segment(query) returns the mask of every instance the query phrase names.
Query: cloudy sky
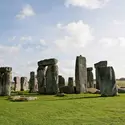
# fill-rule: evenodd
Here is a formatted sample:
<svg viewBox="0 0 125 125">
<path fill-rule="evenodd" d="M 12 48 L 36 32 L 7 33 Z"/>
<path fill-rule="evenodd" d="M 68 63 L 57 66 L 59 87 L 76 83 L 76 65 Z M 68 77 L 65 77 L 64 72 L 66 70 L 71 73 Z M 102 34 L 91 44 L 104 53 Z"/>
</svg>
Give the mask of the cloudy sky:
<svg viewBox="0 0 125 125">
<path fill-rule="evenodd" d="M 121 77 L 125 77 L 125 13 L 125 0 L 1 0 L 0 3 L 0 66 L 13 66 L 13 76 L 17 75 L 21 76 L 25 76 L 29 77 L 29 71 L 37 71 L 37 61 L 53 57 L 59 59 L 59 70 L 60 74 L 66 78 L 69 76 L 74 76 L 75 66 L 75 60 L 77 55 L 83 55 L 87 60 L 87 66 L 93 66 L 97 62 L 103 60 L 108 60 L 108 65 L 114 67 L 116 74 L 117 78 Z"/>
</svg>

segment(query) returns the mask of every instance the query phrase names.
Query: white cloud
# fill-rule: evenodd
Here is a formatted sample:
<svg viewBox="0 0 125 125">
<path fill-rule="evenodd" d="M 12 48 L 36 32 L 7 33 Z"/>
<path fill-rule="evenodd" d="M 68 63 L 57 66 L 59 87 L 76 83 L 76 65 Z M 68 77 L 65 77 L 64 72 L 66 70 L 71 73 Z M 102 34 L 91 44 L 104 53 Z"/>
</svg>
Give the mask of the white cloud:
<svg viewBox="0 0 125 125">
<path fill-rule="evenodd" d="M 6 52 L 6 54 L 15 53 L 19 52 L 19 48 L 15 46 L 8 46 L 0 45 L 0 52 L 1 54 L 5 54 Z"/>
<path fill-rule="evenodd" d="M 125 20 L 120 21 L 122 20 L 113 20 L 113 23 L 116 25 L 125 25 Z"/>
<path fill-rule="evenodd" d="M 16 38 L 16 36 L 12 36 L 14 37 L 7 39 L 10 41 L 14 41 Z"/>
<path fill-rule="evenodd" d="M 32 37 L 30 36 L 22 36 L 20 39 L 20 41 L 32 41 Z"/>
<path fill-rule="evenodd" d="M 111 0 L 64 0 L 66 1 L 65 4 L 68 8 L 69 6 L 69 5 L 81 7 L 84 7 L 90 9 L 94 9 L 101 8 Z"/>
<path fill-rule="evenodd" d="M 106 37 L 101 39 L 99 40 L 101 41 L 99 41 L 102 46 L 105 47 L 125 47 L 125 37 L 119 37 L 115 38 L 111 37 Z"/>
<path fill-rule="evenodd" d="M 34 16 L 35 14 L 35 13 L 31 5 L 28 4 L 24 6 L 23 9 L 19 12 L 20 13 L 16 15 L 16 18 L 21 19 L 25 19 L 27 17 Z"/>
<path fill-rule="evenodd" d="M 44 46 L 46 45 L 46 44 L 45 40 L 41 39 L 40 40 L 40 44 Z"/>
<path fill-rule="evenodd" d="M 63 39 L 57 39 L 55 42 L 56 45 L 61 49 L 61 48 L 65 50 L 66 49 L 70 51 L 72 49 L 77 48 L 81 48 L 85 47 L 88 43 L 94 39 L 93 35 L 92 34 L 92 28 L 87 24 L 86 24 L 81 20 L 77 22 L 72 22 L 64 26 L 61 24 L 57 25 L 59 24 L 56 25 L 60 27 L 57 27 L 65 33 L 63 34 L 68 34 L 66 35 L 65 35 L 61 38 Z M 70 46 L 70 50 L 69 48 Z"/>
<path fill-rule="evenodd" d="M 94 39 L 93 34 L 92 36 L 93 31 L 91 27 L 87 24 L 86 24 L 81 20 L 80 20 L 76 22 L 71 22 L 66 25 L 61 24 L 57 24 L 57 28 L 59 33 L 60 31 L 62 35 L 54 41 L 51 41 L 50 44 L 46 44 L 49 46 L 43 52 L 42 50 L 42 54 L 46 56 L 46 58 L 57 57 L 58 57 L 59 61 L 58 66 L 59 64 L 59 70 L 60 74 L 64 76 L 67 80 L 69 76 L 70 77 L 74 77 L 75 69 L 75 61 L 76 55 L 78 55 L 83 54 L 87 46 L 89 46 Z M 64 59 L 59 59 L 59 58 L 63 58 Z"/>
</svg>

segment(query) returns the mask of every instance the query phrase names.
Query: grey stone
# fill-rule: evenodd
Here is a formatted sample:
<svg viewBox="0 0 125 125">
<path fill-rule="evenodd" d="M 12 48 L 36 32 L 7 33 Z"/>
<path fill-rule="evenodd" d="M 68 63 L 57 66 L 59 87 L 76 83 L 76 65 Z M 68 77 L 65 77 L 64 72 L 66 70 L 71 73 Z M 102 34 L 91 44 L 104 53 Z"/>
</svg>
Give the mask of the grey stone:
<svg viewBox="0 0 125 125">
<path fill-rule="evenodd" d="M 27 77 L 21 77 L 20 81 L 21 83 L 21 91 L 25 91 L 28 90 L 28 82 Z"/>
<path fill-rule="evenodd" d="M 1 67 L 0 70 L 0 95 L 3 96 L 9 96 L 11 94 L 11 90 L 12 76 L 12 68 L 10 67 Z"/>
<path fill-rule="evenodd" d="M 98 68 L 101 67 L 107 67 L 107 61 L 101 61 L 95 64 L 94 65 L 94 66 L 96 70 L 96 74 L 95 72 L 96 76 L 96 89 L 100 89 L 99 79 L 98 75 L 99 77 L 98 72 Z"/>
<path fill-rule="evenodd" d="M 73 79 L 73 77 L 69 77 L 68 80 L 68 88 L 69 86 L 68 90 L 69 88 L 68 92 L 69 94 L 73 94 L 74 92 Z"/>
<path fill-rule="evenodd" d="M 58 66 L 56 65 L 49 65 L 46 72 L 46 94 L 56 94 L 58 91 Z"/>
<path fill-rule="evenodd" d="M 94 69 L 92 67 L 88 67 L 87 70 L 88 71 L 92 71 Z"/>
<path fill-rule="evenodd" d="M 40 69 L 38 66 L 37 73 L 38 89 L 38 93 L 41 94 L 45 94 L 46 92 L 46 86 L 45 81 L 46 83 L 45 79 L 46 81 L 45 76 L 45 66 L 40 67 Z"/>
<path fill-rule="evenodd" d="M 99 92 L 101 91 L 95 88 L 87 88 L 87 92 L 93 94 L 102 94 Z"/>
<path fill-rule="evenodd" d="M 21 86 L 20 81 L 20 77 L 16 76 L 17 77 L 14 77 L 13 81 L 14 79 L 14 91 L 20 91 Z"/>
<path fill-rule="evenodd" d="M 118 93 L 125 93 L 125 88 L 118 88 Z"/>
<path fill-rule="evenodd" d="M 19 96 L 10 96 L 8 99 L 11 101 L 28 101 L 37 100 L 39 98 L 35 97 L 31 97 Z"/>
<path fill-rule="evenodd" d="M 69 77 L 68 80 L 68 86 L 74 87 L 73 86 L 73 77 Z"/>
<path fill-rule="evenodd" d="M 54 65 L 58 63 L 58 60 L 54 58 L 50 58 L 52 59 L 48 59 L 42 60 L 38 62 L 38 66 L 45 66 Z"/>
<path fill-rule="evenodd" d="M 98 71 L 99 77 L 100 86 L 101 96 L 116 96 L 118 93 L 118 91 L 115 78 L 115 73 L 113 67 L 99 67 Z"/>
<path fill-rule="evenodd" d="M 78 93 L 86 93 L 87 83 L 87 73 L 86 62 L 86 58 L 81 56 L 82 55 L 78 56 L 77 55 L 76 60 L 75 73 L 75 77 L 76 91 Z"/>
<path fill-rule="evenodd" d="M 60 88 L 60 92 L 63 93 L 69 94 L 73 94 L 70 86 L 64 86 Z"/>
<path fill-rule="evenodd" d="M 87 87 L 89 88 L 93 88 L 94 86 L 94 82 L 92 70 L 94 69 L 91 67 L 90 67 L 88 68 L 87 69 Z"/>
<path fill-rule="evenodd" d="M 29 92 L 31 93 L 32 92 L 36 92 L 38 90 L 35 88 L 37 83 L 36 80 L 35 72 L 30 72 L 30 76 L 29 85 Z"/>
<path fill-rule="evenodd" d="M 105 61 L 101 61 L 99 62 L 94 64 L 95 69 L 96 68 L 101 67 L 107 67 L 107 63 L 109 62 Z"/>
<path fill-rule="evenodd" d="M 63 78 L 60 74 L 58 77 L 58 87 L 59 89 L 64 86 L 65 86 L 65 81 L 64 76 Z"/>
</svg>

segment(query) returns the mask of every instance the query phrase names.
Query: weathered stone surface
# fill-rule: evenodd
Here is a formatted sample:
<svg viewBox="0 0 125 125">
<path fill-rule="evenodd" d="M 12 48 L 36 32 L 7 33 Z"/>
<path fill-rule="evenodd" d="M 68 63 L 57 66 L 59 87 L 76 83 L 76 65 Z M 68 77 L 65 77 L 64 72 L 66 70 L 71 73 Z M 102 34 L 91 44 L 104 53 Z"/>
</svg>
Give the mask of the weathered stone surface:
<svg viewBox="0 0 125 125">
<path fill-rule="evenodd" d="M 30 76 L 29 85 L 29 92 L 31 93 L 32 92 L 36 92 L 38 90 L 35 88 L 37 83 L 36 79 L 35 72 L 30 72 Z"/>
<path fill-rule="evenodd" d="M 87 68 L 87 87 L 89 88 L 93 88 L 94 86 L 94 82 L 92 81 L 94 81 L 93 77 L 93 73 L 92 72 L 93 68 L 91 67 L 89 68 Z"/>
<path fill-rule="evenodd" d="M 93 88 L 87 88 L 87 92 L 93 94 L 101 94 L 100 91 L 100 90 Z"/>
<path fill-rule="evenodd" d="M 73 84 L 73 77 L 69 77 L 68 80 L 68 86 L 71 86 L 72 88 Z"/>
<path fill-rule="evenodd" d="M 116 96 L 118 92 L 118 91 L 115 78 L 115 73 L 113 67 L 99 67 L 98 70 L 99 79 L 100 81 L 99 80 L 100 86 L 101 96 Z"/>
<path fill-rule="evenodd" d="M 46 66 L 53 65 L 57 64 L 58 60 L 54 58 L 50 58 L 52 59 L 48 59 L 42 60 L 38 62 L 38 66 Z"/>
<path fill-rule="evenodd" d="M 28 82 L 27 77 L 21 77 L 20 81 L 21 83 L 21 91 L 25 91 L 28 90 Z"/>
<path fill-rule="evenodd" d="M 118 88 L 118 93 L 125 93 L 125 88 Z"/>
<path fill-rule="evenodd" d="M 64 86 L 60 88 L 60 91 L 61 93 L 72 94 L 71 91 L 71 87 L 69 86 Z"/>
<path fill-rule="evenodd" d="M 108 62 L 106 61 L 101 61 L 99 62 L 94 64 L 95 69 L 96 68 L 101 67 L 107 67 Z"/>
<path fill-rule="evenodd" d="M 20 81 L 20 77 L 16 76 L 17 77 L 14 77 L 13 81 L 14 79 L 14 91 L 20 91 L 21 86 Z"/>
<path fill-rule="evenodd" d="M 49 65 L 46 72 L 46 94 L 56 94 L 58 91 L 58 66 L 56 65 Z"/>
<path fill-rule="evenodd" d="M 100 89 L 99 79 L 98 70 L 99 67 L 107 67 L 107 61 L 101 61 L 99 62 L 95 64 L 94 65 L 95 69 L 96 67 L 96 74 L 95 72 L 96 76 L 96 89 Z"/>
<path fill-rule="evenodd" d="M 58 77 L 58 85 L 59 91 L 61 87 L 65 86 L 65 81 L 64 76 L 63 78 L 60 74 Z"/>
<path fill-rule="evenodd" d="M 69 77 L 68 79 L 68 83 L 69 91 L 68 89 L 69 93 L 68 91 L 69 94 L 73 94 L 74 92 L 73 79 L 73 77 Z"/>
<path fill-rule="evenodd" d="M 10 67 L 1 67 L 0 70 L 0 95 L 3 96 L 7 96 L 11 94 L 11 89 L 12 75 L 12 68 Z"/>
<path fill-rule="evenodd" d="M 87 70 L 88 71 L 92 71 L 94 69 L 92 67 L 88 67 Z"/>
<path fill-rule="evenodd" d="M 19 96 L 12 96 L 8 98 L 9 100 L 14 101 L 26 101 L 37 100 L 39 98 L 35 97 L 31 97 Z"/>
<path fill-rule="evenodd" d="M 86 62 L 86 58 L 81 56 L 82 55 L 78 56 L 77 56 L 76 60 L 75 73 L 75 77 L 76 91 L 78 93 L 85 93 L 86 92 L 87 84 L 87 73 Z"/>
<path fill-rule="evenodd" d="M 45 74 L 45 66 L 40 67 L 40 69 L 38 66 L 37 73 L 38 89 L 38 93 L 41 94 L 45 94 L 46 92 L 46 86 L 45 81 L 46 83 Z"/>
</svg>

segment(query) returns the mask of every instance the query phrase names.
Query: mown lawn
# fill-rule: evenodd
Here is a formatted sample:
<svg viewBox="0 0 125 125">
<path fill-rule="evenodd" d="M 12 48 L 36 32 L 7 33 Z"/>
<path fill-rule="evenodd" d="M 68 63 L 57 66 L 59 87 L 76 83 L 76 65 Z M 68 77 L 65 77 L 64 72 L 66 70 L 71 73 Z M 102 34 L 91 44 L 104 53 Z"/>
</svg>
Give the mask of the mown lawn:
<svg viewBox="0 0 125 125">
<path fill-rule="evenodd" d="M 125 125 L 125 94 L 123 94 L 119 95 L 121 96 L 104 98 L 105 97 L 99 97 L 99 95 L 81 94 L 77 95 L 66 95 L 66 97 L 45 96 L 38 96 L 39 99 L 35 101 L 23 102 L 11 102 L 5 99 L 8 97 L 0 97 L 0 125 Z"/>
</svg>

